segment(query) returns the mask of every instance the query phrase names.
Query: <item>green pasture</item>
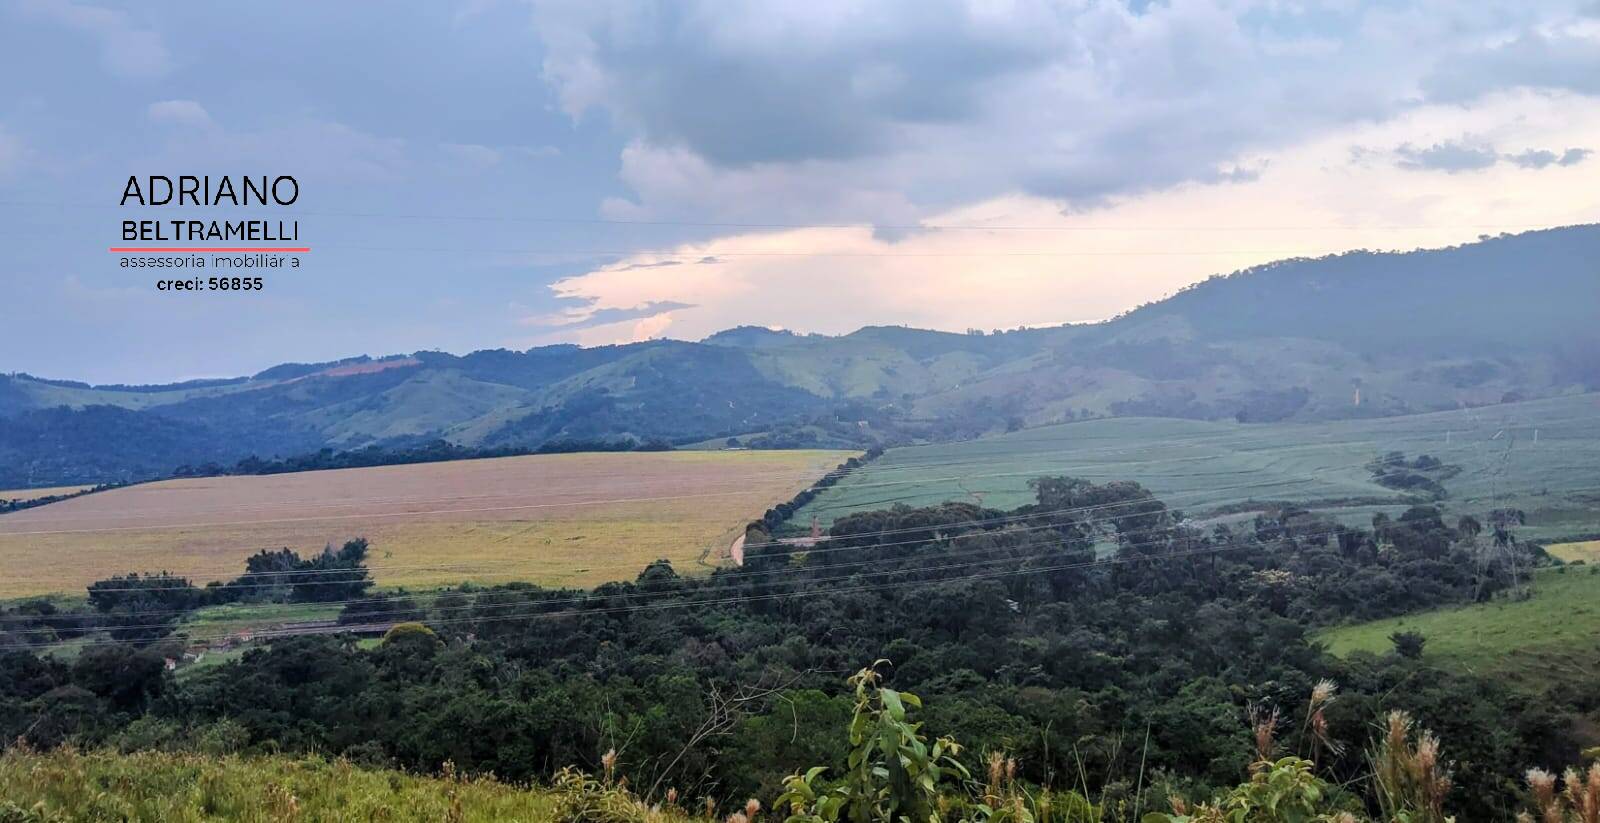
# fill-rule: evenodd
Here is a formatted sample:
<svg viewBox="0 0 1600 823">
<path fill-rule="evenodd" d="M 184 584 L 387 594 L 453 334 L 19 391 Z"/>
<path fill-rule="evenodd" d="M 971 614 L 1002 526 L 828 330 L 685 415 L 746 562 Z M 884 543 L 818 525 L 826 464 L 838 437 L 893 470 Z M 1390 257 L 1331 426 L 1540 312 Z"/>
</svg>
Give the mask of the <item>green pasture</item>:
<svg viewBox="0 0 1600 823">
<path fill-rule="evenodd" d="M 1588 394 L 1420 415 L 1313 423 L 1241 423 L 1152 418 L 1108 418 L 1041 427 L 965 442 L 896 448 L 817 497 L 794 518 L 804 524 L 814 515 L 825 524 L 845 514 L 896 504 L 923 505 L 962 499 L 1005 510 L 1033 500 L 1026 481 L 1041 475 L 1070 475 L 1098 481 L 1137 480 L 1189 516 L 1203 519 L 1254 501 L 1290 501 L 1306 504 L 1345 522 L 1366 523 L 1375 511 L 1399 512 L 1408 504 L 1405 495 L 1374 483 L 1365 464 L 1379 454 L 1398 450 L 1412 458 L 1426 453 L 1461 469 L 1444 483 L 1449 495 L 1442 505 L 1451 513 L 1480 512 L 1498 506 L 1516 506 L 1530 515 L 1524 537 L 1542 539 L 1594 531 L 1600 526 L 1600 395 Z"/>
<path fill-rule="evenodd" d="M 1323 630 L 1319 637 L 1335 655 L 1344 656 L 1360 651 L 1382 654 L 1392 649 L 1391 634 L 1403 631 L 1416 631 L 1425 637 L 1423 660 L 1438 666 L 1456 666 L 1465 670 L 1493 676 L 1530 691 L 1542 691 L 1557 683 L 1592 679 L 1600 663 L 1600 567 L 1576 565 L 1543 570 L 1533 575 L 1529 598 L 1502 597 L 1488 603 L 1440 609 L 1399 617 Z"/>
</svg>

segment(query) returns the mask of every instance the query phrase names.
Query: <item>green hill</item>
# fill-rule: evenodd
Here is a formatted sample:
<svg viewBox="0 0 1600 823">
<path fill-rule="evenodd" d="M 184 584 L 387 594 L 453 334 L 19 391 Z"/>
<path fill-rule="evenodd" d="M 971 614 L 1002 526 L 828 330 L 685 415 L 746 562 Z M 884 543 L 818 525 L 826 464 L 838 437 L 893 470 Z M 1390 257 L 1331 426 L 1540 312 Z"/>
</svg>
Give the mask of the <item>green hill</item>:
<svg viewBox="0 0 1600 823">
<path fill-rule="evenodd" d="M 1385 653 L 1392 649 L 1390 635 L 1399 632 L 1419 632 L 1425 639 L 1423 659 L 1434 666 L 1455 667 L 1504 680 L 1524 690 L 1541 692 L 1565 683 L 1591 687 L 1600 655 L 1600 567 L 1573 566 L 1542 570 L 1534 575 L 1529 600 L 1499 599 L 1490 603 L 1452 607 L 1325 630 L 1318 635 L 1332 653 L 1344 657 L 1354 652 Z"/>
<path fill-rule="evenodd" d="M 947 500 L 963 500 L 1005 509 L 1031 501 L 1028 479 L 1044 475 L 1071 475 L 1098 481 L 1136 480 L 1193 518 L 1219 520 L 1251 516 L 1270 500 L 1295 502 L 1349 523 L 1367 523 L 1375 512 L 1399 513 L 1418 495 L 1378 483 L 1367 463 L 1379 455 L 1398 450 L 1413 459 L 1426 454 L 1452 467 L 1442 481 L 1447 495 L 1439 502 L 1447 512 L 1480 514 L 1493 507 L 1514 506 L 1528 513 L 1527 537 L 1554 537 L 1596 531 L 1600 517 L 1600 395 L 1586 394 L 1474 409 L 1363 420 L 1267 424 L 1127 417 L 1041 427 L 974 441 L 895 448 L 820 494 L 794 518 L 804 524 L 814 515 L 825 524 L 846 515 L 891 504 L 930 505 Z"/>
</svg>

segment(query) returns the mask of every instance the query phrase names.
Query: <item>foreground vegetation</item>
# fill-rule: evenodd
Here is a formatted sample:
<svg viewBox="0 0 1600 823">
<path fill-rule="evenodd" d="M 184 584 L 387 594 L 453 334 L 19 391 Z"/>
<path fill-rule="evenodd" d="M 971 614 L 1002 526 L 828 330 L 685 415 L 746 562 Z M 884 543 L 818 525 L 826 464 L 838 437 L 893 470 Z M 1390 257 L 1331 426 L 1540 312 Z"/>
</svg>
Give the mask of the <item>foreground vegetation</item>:
<svg viewBox="0 0 1600 823">
<path fill-rule="evenodd" d="M 823 765 L 819 797 L 858 764 L 845 729 L 859 713 L 860 695 L 840 682 L 864 660 L 887 659 L 881 686 L 927 697 L 918 732 L 961 741 L 951 765 L 981 776 L 994 754 L 1013 761 L 1011 780 L 1030 792 L 1077 793 L 1116 820 L 1167 808 L 1162 797 L 1215 798 L 1249 774 L 1259 717 L 1277 712 L 1282 752 L 1312 754 L 1320 780 L 1348 786 L 1372 772 L 1361 744 L 1389 712 L 1402 710 L 1433 731 L 1454 762 L 1445 810 L 1467 818 L 1508 817 L 1524 798 L 1517 771 L 1577 763 L 1594 691 L 1526 695 L 1493 679 L 1407 650 L 1339 659 L 1315 642 L 1318 628 L 1502 598 L 1532 557 L 1512 535 L 1492 553 L 1475 520 L 1447 523 L 1433 506 L 1418 506 L 1359 530 L 1294 507 L 1274 507 L 1235 525 L 1195 528 L 1138 484 L 1040 478 L 1031 503 L 1008 512 L 964 504 L 878 511 L 840 519 L 821 544 L 804 550 L 770 540 L 758 522 L 747 531 L 745 567 L 689 577 L 653 562 L 632 583 L 560 591 L 523 584 L 454 590 L 425 603 L 357 596 L 343 608 L 366 619 L 420 620 L 370 648 L 336 636 L 289 637 L 177 678 L 163 668 L 161 640 L 88 644 L 71 663 L 8 649 L 0 658 L 0 739 L 46 749 L 59 745 L 171 750 L 199 737 L 230 740 L 230 750 L 319 754 L 377 766 L 435 773 L 447 761 L 465 773 L 541 782 L 568 765 L 623 781 L 647 804 L 664 803 L 670 792 L 697 809 L 708 797 L 722 815 L 754 798 L 768 808 L 795 789 L 787 778 Z M 1340 683 L 1340 694 L 1313 727 L 1295 719 L 1324 680 Z M 6 627 L 22 635 L 25 615 L 10 614 Z M 284 576 L 292 600 L 299 569 Z"/>
<path fill-rule="evenodd" d="M 616 749 L 603 754 L 597 776 L 563 767 L 545 789 L 514 788 L 484 777 L 463 779 L 448 760 L 435 780 L 315 758 L 241 758 L 225 752 L 240 736 L 209 733 L 187 746 L 204 754 L 80 754 L 69 746 L 41 755 L 20 747 L 0 755 L 0 819 L 12 823 L 112 819 L 125 821 L 294 820 L 472 821 L 477 820 L 601 821 L 605 823 L 672 823 L 697 819 L 675 787 L 651 803 L 618 776 Z M 883 686 L 878 663 L 850 678 L 856 701 L 844 735 L 848 753 L 845 767 L 814 766 L 788 776 L 766 819 L 798 823 L 909 821 L 981 823 L 1093 823 L 1141 819 L 1143 779 L 1133 803 L 1096 804 L 1077 791 L 1033 786 L 1020 779 L 1017 759 L 991 750 L 977 773 L 963 764 L 961 743 L 950 737 L 931 739 L 922 731 L 920 697 Z M 1304 710 L 1299 754 L 1280 744 L 1277 712 L 1255 714 L 1252 759 L 1245 781 L 1192 804 L 1183 796 L 1152 784 L 1151 800 L 1171 808 L 1142 814 L 1142 823 L 1450 823 L 1445 804 L 1452 788 L 1452 764 L 1441 751 L 1439 739 L 1400 709 L 1388 712 L 1366 752 L 1366 771 L 1358 780 L 1335 784 L 1319 773 L 1318 757 L 1344 747 L 1330 735 L 1327 714 L 1339 697 L 1337 685 L 1324 679 L 1314 686 Z M 1592 823 L 1600 813 L 1599 761 L 1586 770 L 1567 768 L 1561 778 L 1537 767 L 1526 772 L 1526 808 L 1516 819 L 1549 823 Z M 757 823 L 764 819 L 762 801 L 750 797 L 726 823 Z M 418 625 L 394 632 L 385 642 L 429 637 Z M 716 819 L 717 803 L 708 796 L 696 808 L 702 820 Z"/>
<path fill-rule="evenodd" d="M 456 777 L 426 778 L 395 771 L 358 768 L 347 761 L 331 761 L 316 757 L 246 757 L 214 754 L 145 752 L 123 755 L 105 750 L 87 754 L 66 747 L 45 754 L 13 749 L 0 756 L 0 819 L 9 823 L 62 823 L 91 820 L 184 823 L 203 821 L 392 821 L 396 823 L 468 823 L 472 821 L 542 821 L 555 819 L 556 799 L 551 793 L 526 790 L 489 780 Z"/>
</svg>

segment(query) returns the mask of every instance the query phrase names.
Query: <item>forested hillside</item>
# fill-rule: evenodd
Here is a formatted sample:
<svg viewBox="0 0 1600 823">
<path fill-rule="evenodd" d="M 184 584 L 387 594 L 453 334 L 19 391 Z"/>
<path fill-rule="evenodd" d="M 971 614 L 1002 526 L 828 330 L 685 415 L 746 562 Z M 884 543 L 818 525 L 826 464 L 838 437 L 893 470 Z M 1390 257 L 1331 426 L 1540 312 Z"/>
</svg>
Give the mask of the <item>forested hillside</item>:
<svg viewBox="0 0 1600 823">
<path fill-rule="evenodd" d="M 494 350 L 459 356 L 438 352 L 273 367 L 251 377 L 155 386 L 96 386 L 17 374 L 0 378 L 0 486 L 119 481 L 159 476 L 184 463 L 283 458 L 323 448 L 410 447 L 438 438 L 466 447 L 531 448 L 557 441 L 695 441 L 736 436 L 756 447 L 857 446 L 968 438 L 999 431 L 1100 416 L 1156 416 L 1253 422 L 1383 416 L 1492 404 L 1600 388 L 1600 227 L 1581 226 L 1493 238 L 1455 248 L 1398 254 L 1361 252 L 1282 262 L 1210 280 L 1107 323 L 965 334 L 876 326 L 834 338 L 741 327 L 696 343 L 665 340 L 606 347 L 548 346 L 521 352 Z"/>
</svg>

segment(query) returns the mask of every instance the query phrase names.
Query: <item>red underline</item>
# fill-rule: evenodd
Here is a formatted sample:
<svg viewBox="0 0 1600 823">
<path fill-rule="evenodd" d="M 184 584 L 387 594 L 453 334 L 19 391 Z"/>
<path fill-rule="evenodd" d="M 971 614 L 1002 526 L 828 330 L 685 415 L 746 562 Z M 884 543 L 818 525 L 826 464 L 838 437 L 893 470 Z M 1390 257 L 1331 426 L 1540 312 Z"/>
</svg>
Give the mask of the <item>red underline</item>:
<svg viewBox="0 0 1600 823">
<path fill-rule="evenodd" d="M 111 247 L 107 250 L 112 253 L 146 252 L 169 253 L 239 253 L 254 252 L 277 253 L 302 253 L 311 251 L 309 247 Z"/>
</svg>

